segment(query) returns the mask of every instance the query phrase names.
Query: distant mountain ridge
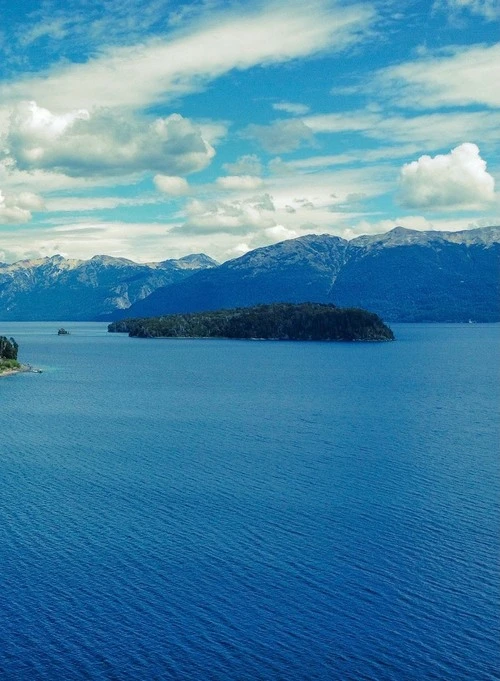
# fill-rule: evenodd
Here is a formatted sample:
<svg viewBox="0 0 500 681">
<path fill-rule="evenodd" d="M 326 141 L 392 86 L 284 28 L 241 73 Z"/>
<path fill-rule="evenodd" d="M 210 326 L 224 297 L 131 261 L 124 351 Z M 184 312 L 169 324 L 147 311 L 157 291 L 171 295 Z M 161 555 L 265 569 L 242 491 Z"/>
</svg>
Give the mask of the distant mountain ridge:
<svg viewBox="0 0 500 681">
<path fill-rule="evenodd" d="M 359 307 L 375 312 L 387 321 L 500 322 L 500 226 L 492 226 L 456 232 L 420 231 L 398 227 L 384 234 L 360 236 L 350 241 L 332 235 L 309 235 L 256 249 L 220 265 L 204 254 L 193 254 L 180 259 L 149 263 L 138 263 L 122 258 L 99 255 L 87 260 L 72 260 L 57 256 L 0 265 L 0 320 L 105 320 L 213 310 L 282 302 L 297 303 L 306 302 L 331 303 L 343 307 Z"/>
<path fill-rule="evenodd" d="M 364 308 L 377 313 L 387 321 L 500 321 L 500 227 L 495 226 L 457 232 L 418 231 L 398 227 L 385 234 L 359 237 L 350 241 L 330 235 L 310 235 L 257 249 L 213 269 L 196 273 L 188 279 L 160 288 L 125 312 L 115 314 L 114 318 L 156 316 L 163 314 L 212 310 L 276 302 L 319 302 Z"/>
<path fill-rule="evenodd" d="M 97 255 L 88 260 L 66 259 L 60 255 L 32 260 L 25 260 L 10 264 L 0 264 L 0 320 L 90 320 L 102 315 L 124 308 L 145 297 L 159 287 L 174 283 L 202 269 L 216 266 L 217 262 L 203 254 L 192 254 L 176 260 L 172 259 L 154 263 L 136 263 L 128 259 Z"/>
</svg>

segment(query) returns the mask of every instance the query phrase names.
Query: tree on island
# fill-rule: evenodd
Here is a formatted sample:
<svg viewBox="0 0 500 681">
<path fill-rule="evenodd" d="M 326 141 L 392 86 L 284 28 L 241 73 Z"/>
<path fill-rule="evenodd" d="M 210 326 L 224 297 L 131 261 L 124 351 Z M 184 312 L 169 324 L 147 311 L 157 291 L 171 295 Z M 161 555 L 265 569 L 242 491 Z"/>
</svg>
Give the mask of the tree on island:
<svg viewBox="0 0 500 681">
<path fill-rule="evenodd" d="M 376 314 L 361 309 L 351 308 L 339 308 L 330 304 L 308 303 L 275 303 L 253 307 L 170 315 L 153 318 L 128 319 L 113 323 L 108 326 L 109 332 L 128 332 L 130 336 L 143 337 L 201 337 L 247 339 L 255 338 L 264 339 L 320 341 L 347 341 L 362 340 L 371 341 L 394 340 L 393 333 Z"/>
<path fill-rule="evenodd" d="M 4 336 L 0 336 L 0 359 L 9 360 L 17 360 L 18 350 L 18 345 L 16 341 L 11 337 L 10 339 Z"/>
<path fill-rule="evenodd" d="M 18 348 L 17 342 L 12 338 L 8 338 L 4 336 L 0 336 L 0 374 L 12 370 L 17 370 L 21 366 L 17 360 Z"/>
</svg>

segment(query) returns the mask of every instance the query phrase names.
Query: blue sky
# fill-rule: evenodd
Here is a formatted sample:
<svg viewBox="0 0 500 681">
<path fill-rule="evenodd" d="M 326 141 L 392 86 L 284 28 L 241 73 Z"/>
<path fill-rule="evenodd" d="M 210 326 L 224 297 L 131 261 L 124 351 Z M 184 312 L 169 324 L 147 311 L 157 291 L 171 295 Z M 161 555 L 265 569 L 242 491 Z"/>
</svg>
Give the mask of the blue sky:
<svg viewBox="0 0 500 681">
<path fill-rule="evenodd" d="M 499 223 L 499 198 L 500 87 L 499 3 L 495 0 L 461 0 L 334 2 L 329 0 L 237 2 L 211 0 L 183 3 L 165 0 L 54 0 L 13 2 L 0 0 L 0 262 L 61 254 L 74 259 L 101 253 L 149 262 L 202 251 L 222 261 L 256 247 L 310 233 L 328 233 L 346 237 L 383 232 L 397 225 L 418 229 L 457 230 Z"/>
</svg>

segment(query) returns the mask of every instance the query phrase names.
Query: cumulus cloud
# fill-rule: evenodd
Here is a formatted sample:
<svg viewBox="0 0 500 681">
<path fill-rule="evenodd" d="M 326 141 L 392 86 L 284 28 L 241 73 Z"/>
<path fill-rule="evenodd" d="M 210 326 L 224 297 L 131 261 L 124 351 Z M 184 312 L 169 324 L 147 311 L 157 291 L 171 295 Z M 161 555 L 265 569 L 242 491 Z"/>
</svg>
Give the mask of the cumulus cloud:
<svg viewBox="0 0 500 681">
<path fill-rule="evenodd" d="M 15 198 L 6 198 L 0 189 L 0 224 L 19 224 L 28 222 L 32 218 L 30 210 L 16 203 Z"/>
<path fill-rule="evenodd" d="M 45 203 L 43 199 L 38 195 L 34 193 L 26 191 L 23 191 L 10 199 L 10 202 L 20 208 L 31 211 L 40 211 L 45 209 Z M 9 203 L 9 200 L 6 202 Z"/>
<path fill-rule="evenodd" d="M 186 207 L 187 220 L 183 225 L 175 230 L 184 233 L 217 233 L 244 234 L 276 226 L 275 211 L 274 203 L 268 194 L 241 200 L 236 200 L 228 202 L 220 201 L 207 201 L 193 200 Z"/>
<path fill-rule="evenodd" d="M 262 173 L 263 167 L 261 162 L 257 155 L 253 154 L 240 156 L 234 163 L 226 163 L 222 166 L 228 173 L 238 175 L 250 175 L 257 176 Z"/>
<path fill-rule="evenodd" d="M 314 136 L 312 131 L 302 120 L 296 119 L 276 120 L 269 125 L 264 125 L 250 124 L 243 133 L 243 136 L 248 139 L 255 139 L 267 151 L 271 153 L 282 153 L 294 151 L 304 145 L 309 146 L 314 145 Z"/>
<path fill-rule="evenodd" d="M 123 175 L 149 170 L 170 175 L 188 174 L 205 168 L 215 154 L 213 147 L 204 139 L 199 128 L 191 121 L 177 114 L 151 121 L 130 115 L 120 115 L 105 109 L 93 111 L 79 110 L 56 115 L 32 101 L 19 104 L 12 116 L 6 142 L 9 153 L 20 170 L 46 169 L 59 171 L 71 176 L 112 175 Z"/>
<path fill-rule="evenodd" d="M 263 182 L 262 178 L 249 175 L 233 175 L 229 176 L 219 177 L 216 181 L 217 186 L 225 190 L 240 191 L 252 191 L 262 186 Z"/>
<path fill-rule="evenodd" d="M 180 196 L 186 194 L 189 188 L 188 182 L 184 178 L 177 176 L 172 176 L 157 174 L 154 178 L 154 183 L 157 189 L 161 192 L 171 196 Z"/>
<path fill-rule="evenodd" d="M 449 154 L 432 157 L 423 154 L 418 160 L 404 165 L 400 174 L 400 196 L 402 204 L 409 207 L 431 208 L 453 208 L 458 209 L 479 208 L 494 199 L 494 178 L 486 171 L 486 163 L 481 157 L 477 145 L 470 143 L 464 143 L 452 150 Z"/>
<path fill-rule="evenodd" d="M 278 224 L 271 227 L 264 229 L 265 236 L 269 238 L 273 241 L 281 241 L 296 238 L 300 233 L 293 229 L 290 229 L 282 225 Z"/>
</svg>

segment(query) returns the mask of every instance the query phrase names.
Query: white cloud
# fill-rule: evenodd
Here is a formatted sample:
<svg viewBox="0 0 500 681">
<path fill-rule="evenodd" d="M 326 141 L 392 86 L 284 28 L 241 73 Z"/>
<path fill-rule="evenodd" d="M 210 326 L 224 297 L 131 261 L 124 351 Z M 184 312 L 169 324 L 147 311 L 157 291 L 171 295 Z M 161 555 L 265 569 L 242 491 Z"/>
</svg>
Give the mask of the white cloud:
<svg viewBox="0 0 500 681">
<path fill-rule="evenodd" d="M 145 196 L 130 198 L 115 196 L 87 196 L 83 197 L 67 196 L 55 196 L 57 197 L 48 198 L 45 204 L 47 211 L 54 212 L 86 212 L 104 210 L 111 210 L 123 206 L 140 206 L 157 203 L 159 198 Z"/>
<path fill-rule="evenodd" d="M 327 133 L 362 132 L 371 130 L 379 121 L 382 117 L 378 114 L 371 113 L 366 111 L 355 110 L 345 113 L 337 113 L 321 114 L 308 116 L 302 119 L 303 123 L 314 133 Z"/>
<path fill-rule="evenodd" d="M 19 224 L 28 222 L 32 217 L 29 209 L 18 204 L 17 205 L 15 200 L 6 198 L 0 189 L 0 224 Z"/>
<path fill-rule="evenodd" d="M 500 82 L 500 44 L 490 46 L 478 45 L 448 48 L 416 60 L 381 70 L 374 81 L 376 88 L 381 88 L 396 105 L 421 108 L 478 104 L 490 107 L 500 107 L 500 88 L 493 84 Z"/>
<path fill-rule="evenodd" d="M 470 143 L 464 143 L 452 150 L 449 154 L 432 157 L 427 155 L 421 156 L 418 160 L 403 166 L 400 176 L 400 194 L 402 203 L 408 207 L 466 209 L 483 207 L 494 198 L 494 179 L 486 170 L 486 162 L 481 158 L 477 145 Z"/>
<path fill-rule="evenodd" d="M 261 174 L 263 169 L 261 161 L 256 154 L 252 154 L 250 155 L 245 155 L 241 156 L 233 163 L 225 163 L 223 166 L 224 170 L 232 174 L 239 175 L 248 175 L 257 176 Z"/>
<path fill-rule="evenodd" d="M 180 196 L 185 194 L 188 192 L 189 188 L 188 182 L 184 178 L 177 176 L 170 176 L 158 174 L 154 178 L 154 184 L 159 191 L 168 195 L 175 196 Z"/>
<path fill-rule="evenodd" d="M 362 190 L 366 198 L 372 198 L 385 193 L 393 187 L 393 171 L 392 167 L 376 166 L 355 169 L 342 169 L 301 175 L 297 174 L 278 176 L 268 180 L 267 185 L 277 210 L 285 210 L 287 205 L 293 207 L 297 212 L 297 219 L 301 219 L 302 206 L 313 204 L 318 214 L 325 210 L 325 216 L 332 207 L 346 204 Z"/>
<path fill-rule="evenodd" d="M 247 234 L 254 231 L 276 226 L 275 209 L 272 199 L 268 194 L 241 200 L 236 200 L 227 202 L 219 201 L 207 201 L 193 200 L 186 207 L 187 221 L 181 226 L 175 230 L 185 234 L 201 233 L 214 233 Z"/>
<path fill-rule="evenodd" d="M 413 155 L 418 151 L 418 147 L 414 144 L 400 145 L 394 146 L 386 146 L 375 149 L 367 149 L 363 147 L 351 150 L 341 154 L 324 155 L 309 157 L 287 161 L 284 161 L 278 157 L 271 160 L 268 165 L 270 172 L 280 175 L 294 174 L 298 171 L 305 173 L 315 173 L 324 169 L 351 164 L 357 164 L 362 163 L 365 165 L 376 162 L 395 159 L 399 159 Z"/>
<path fill-rule="evenodd" d="M 500 110 L 434 112 L 415 116 L 393 115 L 368 112 L 364 110 L 354 110 L 343 114 L 336 113 L 310 116 L 303 119 L 307 126 L 316 134 L 338 134 L 346 132 L 355 132 L 369 139 L 377 140 L 386 145 L 389 140 L 393 144 L 419 144 L 427 147 L 440 148 L 457 144 L 464 138 L 473 137 L 483 143 L 500 141 Z"/>
<path fill-rule="evenodd" d="M 267 228 L 263 230 L 264 234 L 272 241 L 281 241 L 295 238 L 301 235 L 297 231 L 278 224 L 274 226 Z"/>
<path fill-rule="evenodd" d="M 310 107 L 306 105 L 298 103 L 286 102 L 279 102 L 273 104 L 273 109 L 279 111 L 283 111 L 292 115 L 303 115 L 309 112 Z"/>
<path fill-rule="evenodd" d="M 230 176 L 226 176 L 217 178 L 216 183 L 221 189 L 235 191 L 252 191 L 259 188 L 263 185 L 263 180 L 259 177 L 248 175 L 234 175 Z"/>
<path fill-rule="evenodd" d="M 304 145 L 314 145 L 314 138 L 312 130 L 300 119 L 276 120 L 269 125 L 262 125 L 250 124 L 245 130 L 243 134 L 245 138 L 256 139 L 265 150 L 271 153 L 282 153 L 294 151 Z"/>
<path fill-rule="evenodd" d="M 165 242 L 168 231 L 163 224 L 84 221 L 73 223 L 65 220 L 64 225 L 40 225 L 36 230 L 19 225 L 16 229 L 2 233 L 1 244 L 10 261 L 28 258 L 51 256 L 57 253 L 69 258 L 89 258 L 96 254 L 103 253 L 118 257 L 125 257 L 135 260 L 158 260 L 185 255 L 187 251 L 182 250 L 174 255 L 169 255 L 168 247 Z"/>
<path fill-rule="evenodd" d="M 71 176 L 112 175 L 123 175 L 149 170 L 172 175 L 186 174 L 201 170 L 209 164 L 216 151 L 203 137 L 200 130 L 194 123 L 178 114 L 151 121 L 127 114 L 119 115 L 103 108 L 92 112 L 80 110 L 56 115 L 32 101 L 19 104 L 12 117 L 6 141 L 11 156 L 20 170 L 44 169 L 55 170 Z"/>
<path fill-rule="evenodd" d="M 410 142 L 423 144 L 428 147 L 441 148 L 458 144 L 462 140 L 467 137 L 476 139 L 483 145 L 487 142 L 497 143 L 500 139 L 500 111 L 467 111 L 464 112 L 435 113 L 412 117 L 396 116 L 382 117 L 379 124 L 367 135 L 384 142 L 388 139 L 406 143 Z"/>
<path fill-rule="evenodd" d="M 19 37 L 20 45 L 25 48 L 36 42 L 42 38 L 48 38 L 51 40 L 60 40 L 66 37 L 69 32 L 69 21 L 60 17 L 61 18 L 37 22 L 28 29 L 26 26 L 24 32 Z"/>
<path fill-rule="evenodd" d="M 339 52 L 360 41 L 375 18 L 375 11 L 367 4 L 342 5 L 331 0 L 313 0 L 306 4 L 298 0 L 291 0 L 286 4 L 273 1 L 237 8 L 216 9 L 197 18 L 189 25 L 161 38 L 157 36 L 134 47 L 109 47 L 93 59 L 81 64 L 59 65 L 43 74 L 0 85 L 0 101 L 5 104 L 18 100 L 34 99 L 52 111 L 66 111 L 70 108 L 84 108 L 89 110 L 96 106 L 138 108 L 198 91 L 211 81 L 234 69 L 244 70 L 257 65 L 277 64 L 323 52 Z"/>
<path fill-rule="evenodd" d="M 227 136 L 229 124 L 228 122 L 216 121 L 211 121 L 202 119 L 196 121 L 197 128 L 199 129 L 204 140 L 210 145 L 215 146 Z"/>
<path fill-rule="evenodd" d="M 11 199 L 12 203 L 22 209 L 33 211 L 38 211 L 45 210 L 46 206 L 44 200 L 38 195 L 34 193 L 26 191 L 24 191 L 19 194 L 15 195 Z"/>
<path fill-rule="evenodd" d="M 242 229 L 237 229 L 233 232 L 187 231 L 180 229 L 180 223 L 165 224 L 141 222 L 136 223 L 88 221 L 72 222 L 65 220 L 64 225 L 40 225 L 36 231 L 30 226 L 19 224 L 10 230 L 2 231 L 0 251 L 0 260 L 11 262 L 25 258 L 49 256 L 59 253 L 70 258 L 89 258 L 98 253 L 103 253 L 136 261 L 149 262 L 181 257 L 189 253 L 204 252 L 220 261 L 237 256 L 249 250 L 285 239 L 312 233 L 327 233 L 350 238 L 363 234 L 379 234 L 400 225 L 410 228 L 453 231 L 498 224 L 500 216 L 480 219 L 445 217 L 430 221 L 418 215 L 385 220 L 359 215 L 330 215 L 329 223 L 315 222 L 311 224 L 304 221 L 297 225 L 291 225 L 281 219 L 277 211 L 276 224 L 248 230 L 242 239 Z"/>
<path fill-rule="evenodd" d="M 45 170 L 18 170 L 11 159 L 4 159 L 4 162 L 0 161 L 0 185 L 10 192 L 15 193 L 20 193 L 27 191 L 38 194 L 43 194 L 50 192 L 84 190 L 92 188 L 132 184 L 139 179 L 139 175 L 129 175 L 124 178 L 113 176 L 71 177 L 62 173 Z"/>
<path fill-rule="evenodd" d="M 22 259 L 50 256 L 59 253 L 68 258 L 89 258 L 96 254 L 103 253 L 142 262 L 160 261 L 169 258 L 178 258 L 190 253 L 204 252 L 220 261 L 237 256 L 248 250 L 302 234 L 301 230 L 289 230 L 278 225 L 261 226 L 256 229 L 250 228 L 242 239 L 243 228 L 230 232 L 195 231 L 183 230 L 176 224 L 105 222 L 87 220 L 78 222 L 67 222 L 60 226 L 41 226 L 36 231 L 23 225 L 17 225 L 15 229 L 2 234 L 0 249 L 0 260 L 11 262 Z"/>
</svg>

